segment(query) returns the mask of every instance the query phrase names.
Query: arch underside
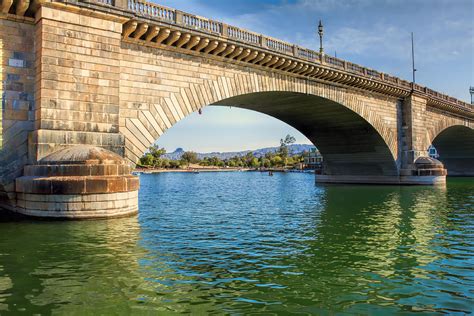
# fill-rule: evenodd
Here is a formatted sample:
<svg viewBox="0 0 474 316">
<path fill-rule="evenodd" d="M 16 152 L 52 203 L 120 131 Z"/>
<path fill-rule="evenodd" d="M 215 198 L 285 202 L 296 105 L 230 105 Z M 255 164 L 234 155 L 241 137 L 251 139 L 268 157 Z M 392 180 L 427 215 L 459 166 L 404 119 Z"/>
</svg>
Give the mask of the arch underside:
<svg viewBox="0 0 474 316">
<path fill-rule="evenodd" d="M 317 96 L 291 92 L 261 92 L 247 94 L 229 98 L 212 104 L 216 105 L 233 106 L 263 113 L 278 119 L 297 129 L 309 139 L 320 150 L 324 160 L 324 174 L 330 175 L 361 176 L 398 176 L 398 169 L 392 153 L 384 140 L 372 125 L 356 113 L 339 103 Z"/>
<path fill-rule="evenodd" d="M 433 141 L 433 145 L 437 150 L 439 155 L 439 159 L 444 165 L 447 170 L 448 176 L 474 176 L 474 129 L 464 126 L 453 126 L 447 128 L 437 135 Z"/>
</svg>

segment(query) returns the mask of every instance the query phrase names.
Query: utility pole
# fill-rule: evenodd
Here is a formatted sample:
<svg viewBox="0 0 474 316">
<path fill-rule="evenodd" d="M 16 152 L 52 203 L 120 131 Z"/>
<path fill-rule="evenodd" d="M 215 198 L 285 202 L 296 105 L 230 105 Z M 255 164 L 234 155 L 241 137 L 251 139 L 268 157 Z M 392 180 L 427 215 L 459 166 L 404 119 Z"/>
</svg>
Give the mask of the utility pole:
<svg viewBox="0 0 474 316">
<path fill-rule="evenodd" d="M 412 77 L 413 75 L 412 83 L 413 85 L 412 89 L 414 89 L 414 85 L 416 81 L 415 78 L 415 72 L 417 71 L 415 67 L 415 62 L 414 45 L 414 37 L 413 32 L 411 32 L 411 36 L 412 52 Z"/>
<path fill-rule="evenodd" d="M 474 88 L 472 85 L 469 90 L 471 97 L 471 104 L 474 105 Z"/>
</svg>

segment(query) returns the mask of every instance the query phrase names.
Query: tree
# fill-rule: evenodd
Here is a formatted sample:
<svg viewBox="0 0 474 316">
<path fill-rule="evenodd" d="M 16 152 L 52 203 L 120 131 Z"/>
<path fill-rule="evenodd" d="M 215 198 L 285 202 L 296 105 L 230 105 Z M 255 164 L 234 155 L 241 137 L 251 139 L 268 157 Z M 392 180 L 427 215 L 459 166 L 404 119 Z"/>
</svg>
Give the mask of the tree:
<svg viewBox="0 0 474 316">
<path fill-rule="evenodd" d="M 145 154 L 145 155 L 140 158 L 140 165 L 145 166 L 153 166 L 154 164 L 154 158 L 152 154 L 148 153 Z"/>
<path fill-rule="evenodd" d="M 161 162 L 161 167 L 164 168 L 169 168 L 170 166 L 170 160 L 168 159 L 162 159 Z"/>
<path fill-rule="evenodd" d="M 248 154 L 247 152 L 243 159 L 245 166 L 247 167 L 251 166 L 252 161 L 254 158 L 254 156 L 252 152 L 248 152 Z"/>
<path fill-rule="evenodd" d="M 271 161 L 269 159 L 265 158 L 264 157 L 262 164 L 265 168 L 267 168 L 271 167 Z"/>
<path fill-rule="evenodd" d="M 148 148 L 149 153 L 156 159 L 161 157 L 162 155 L 166 153 L 166 150 L 164 148 L 160 148 L 158 144 L 155 144 Z"/>
<path fill-rule="evenodd" d="M 160 156 L 161 157 L 164 153 L 165 155 L 166 151 L 164 148 L 160 148 L 159 145 L 155 144 L 150 147 L 149 146 L 148 152 L 143 155 L 140 159 L 140 164 L 144 166 L 160 167 L 162 163 Z"/>
<path fill-rule="evenodd" d="M 284 165 L 283 164 L 283 159 L 279 156 L 274 156 L 271 160 L 271 165 L 275 167 L 280 166 Z"/>
<path fill-rule="evenodd" d="M 181 162 L 176 160 L 173 160 L 169 161 L 169 166 L 170 168 L 174 168 L 175 169 L 180 167 L 181 166 Z"/>
<path fill-rule="evenodd" d="M 296 140 L 294 137 L 288 134 L 284 139 L 280 139 L 280 142 L 279 155 L 284 159 L 288 157 L 288 145 L 293 144 Z"/>
<path fill-rule="evenodd" d="M 260 163 L 258 159 L 259 158 L 253 157 L 251 161 L 250 165 L 252 168 L 256 168 L 260 167 Z"/>
<path fill-rule="evenodd" d="M 188 168 L 191 163 L 195 163 L 198 162 L 198 158 L 197 153 L 190 151 L 185 151 L 181 157 L 181 159 L 187 163 L 188 166 Z"/>
</svg>

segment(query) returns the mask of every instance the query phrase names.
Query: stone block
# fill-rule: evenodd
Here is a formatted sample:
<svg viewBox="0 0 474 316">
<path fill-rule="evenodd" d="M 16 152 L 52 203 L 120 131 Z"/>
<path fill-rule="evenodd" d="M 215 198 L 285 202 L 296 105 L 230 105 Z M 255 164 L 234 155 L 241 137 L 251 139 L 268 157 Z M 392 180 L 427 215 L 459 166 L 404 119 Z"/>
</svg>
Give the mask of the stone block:
<svg viewBox="0 0 474 316">
<path fill-rule="evenodd" d="M 86 179 L 86 186 L 85 193 L 89 194 L 98 193 L 104 193 L 108 192 L 109 179 L 101 178 L 97 177 L 97 178 L 90 177 Z"/>
<path fill-rule="evenodd" d="M 62 177 L 58 178 L 51 178 L 51 194 L 80 194 L 86 192 L 86 180 L 82 177 Z"/>
</svg>

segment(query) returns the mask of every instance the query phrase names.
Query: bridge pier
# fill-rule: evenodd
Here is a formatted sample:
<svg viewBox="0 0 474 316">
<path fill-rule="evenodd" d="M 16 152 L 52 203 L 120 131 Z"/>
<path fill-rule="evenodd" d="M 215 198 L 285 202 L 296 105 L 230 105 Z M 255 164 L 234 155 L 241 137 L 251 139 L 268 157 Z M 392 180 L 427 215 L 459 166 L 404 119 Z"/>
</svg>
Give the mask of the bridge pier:
<svg viewBox="0 0 474 316">
<path fill-rule="evenodd" d="M 327 184 L 357 184 L 380 185 L 442 185 L 446 183 L 446 175 L 421 176 L 416 176 L 412 175 L 406 176 L 355 176 L 347 175 L 349 176 L 339 175 L 316 175 L 316 183 Z"/>
<path fill-rule="evenodd" d="M 138 213 L 138 196 L 139 182 L 138 177 L 130 175 L 130 167 L 126 161 L 116 154 L 104 149 L 85 145 L 66 148 L 54 153 L 40 160 L 38 164 L 24 166 L 24 176 L 16 178 L 16 212 L 27 216 L 62 219 L 94 219 L 129 216 Z"/>
</svg>

